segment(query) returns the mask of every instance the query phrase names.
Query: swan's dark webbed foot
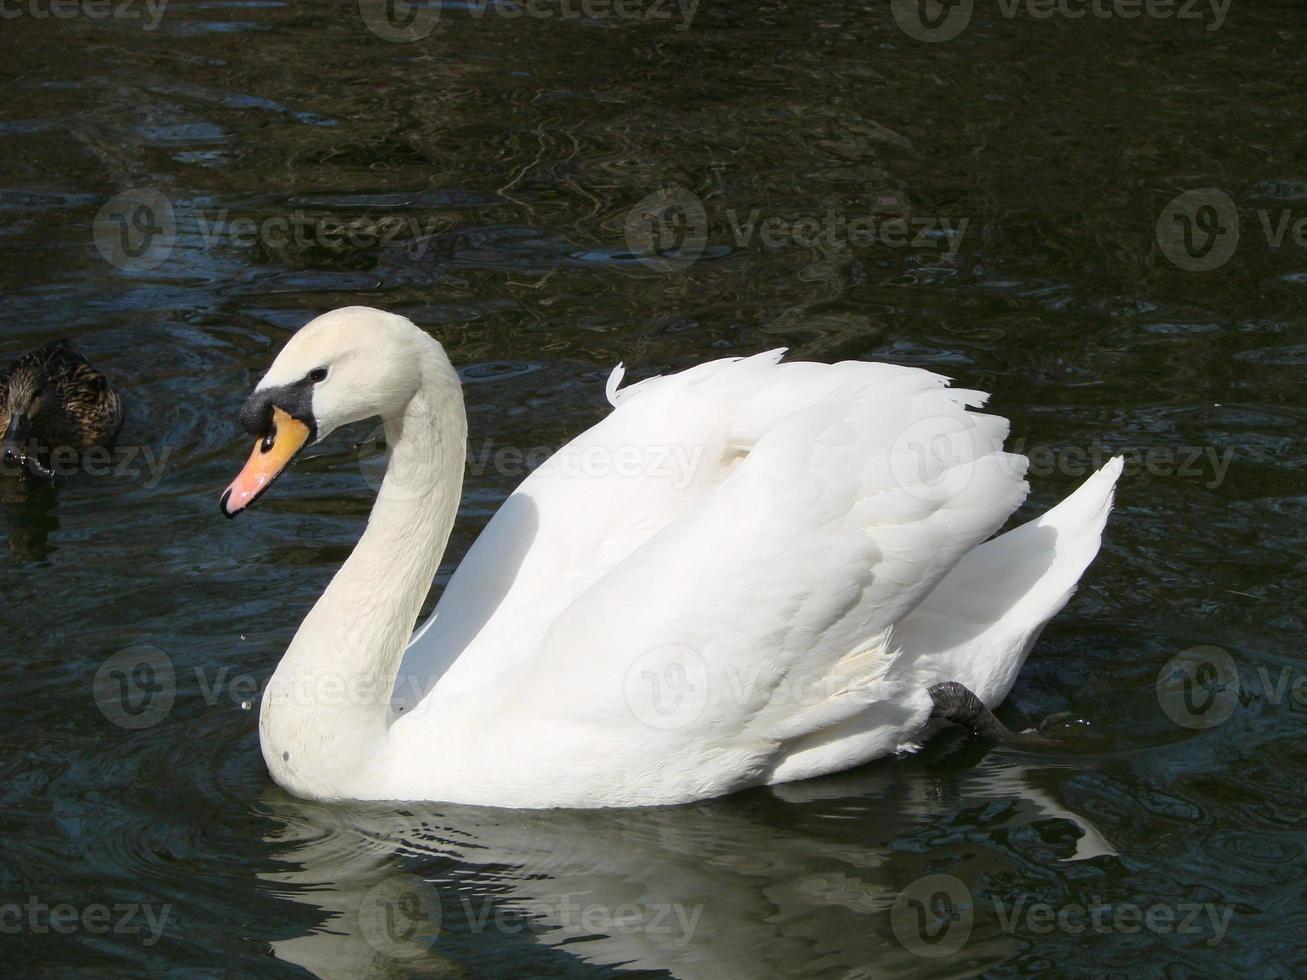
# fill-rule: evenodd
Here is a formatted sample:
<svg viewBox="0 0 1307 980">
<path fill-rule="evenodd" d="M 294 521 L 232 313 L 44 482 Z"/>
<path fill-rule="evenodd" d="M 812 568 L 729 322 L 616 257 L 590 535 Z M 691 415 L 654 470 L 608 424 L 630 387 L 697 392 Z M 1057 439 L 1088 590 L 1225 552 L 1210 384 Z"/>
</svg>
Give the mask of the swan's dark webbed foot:
<svg viewBox="0 0 1307 980">
<path fill-rule="evenodd" d="M 941 718 L 965 728 L 974 735 L 1007 744 L 1035 748 L 1058 747 L 1060 740 L 1046 735 L 1035 729 L 1028 729 L 1014 733 L 1001 722 L 970 689 L 960 683 L 951 681 L 934 685 L 927 690 L 934 705 L 932 717 Z"/>
</svg>

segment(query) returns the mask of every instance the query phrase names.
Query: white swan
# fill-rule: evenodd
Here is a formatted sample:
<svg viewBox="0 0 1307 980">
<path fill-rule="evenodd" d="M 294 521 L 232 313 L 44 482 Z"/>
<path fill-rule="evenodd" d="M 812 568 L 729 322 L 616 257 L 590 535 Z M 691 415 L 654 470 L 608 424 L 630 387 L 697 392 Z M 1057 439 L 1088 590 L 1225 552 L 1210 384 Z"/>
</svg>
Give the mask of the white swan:
<svg viewBox="0 0 1307 980">
<path fill-rule="evenodd" d="M 1061 504 L 1031 523 L 988 541 L 1026 496 L 1025 458 L 1002 452 L 1007 420 L 970 411 L 986 399 L 923 370 L 878 363 L 781 363 L 782 351 L 716 361 L 618 390 L 620 365 L 608 385 L 612 414 L 559 450 L 509 497 L 465 557 L 428 622 L 409 639 L 456 517 L 466 448 L 466 420 L 458 378 L 440 344 L 401 316 L 355 306 L 320 316 L 291 338 L 241 410 L 241 425 L 259 438 L 248 464 L 221 498 L 228 517 L 250 505 L 305 445 L 348 423 L 380 415 L 388 441 L 388 468 L 364 534 L 298 630 L 261 699 L 260 740 L 271 776 L 292 793 L 311 798 L 422 800 L 525 807 L 666 805 L 829 773 L 912 747 L 932 729 L 932 685 L 957 681 L 992 707 L 1006 695 L 1044 623 L 1064 605 L 1097 550 L 1122 461 L 1114 459 Z"/>
</svg>

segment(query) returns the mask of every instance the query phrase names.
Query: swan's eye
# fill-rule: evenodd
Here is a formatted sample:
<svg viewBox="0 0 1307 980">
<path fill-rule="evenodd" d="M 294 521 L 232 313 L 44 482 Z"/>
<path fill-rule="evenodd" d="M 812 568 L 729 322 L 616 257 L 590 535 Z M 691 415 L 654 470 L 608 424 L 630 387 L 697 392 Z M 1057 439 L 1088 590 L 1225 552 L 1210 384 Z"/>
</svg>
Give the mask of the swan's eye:
<svg viewBox="0 0 1307 980">
<path fill-rule="evenodd" d="M 326 379 L 328 372 L 326 368 L 322 367 L 310 371 L 307 376 L 308 380 L 313 383 L 317 383 Z"/>
</svg>

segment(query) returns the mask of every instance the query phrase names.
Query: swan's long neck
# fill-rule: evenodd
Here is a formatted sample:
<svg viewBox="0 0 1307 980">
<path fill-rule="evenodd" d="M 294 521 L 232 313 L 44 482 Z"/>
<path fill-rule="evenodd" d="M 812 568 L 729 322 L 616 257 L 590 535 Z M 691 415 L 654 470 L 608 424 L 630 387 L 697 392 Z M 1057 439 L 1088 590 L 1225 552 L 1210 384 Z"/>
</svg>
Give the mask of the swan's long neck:
<svg viewBox="0 0 1307 980">
<path fill-rule="evenodd" d="M 422 603 L 430 587 L 457 515 L 466 449 L 466 418 L 458 378 L 443 351 L 433 345 L 423 364 L 423 384 L 400 416 L 385 421 L 388 455 L 387 470 L 363 536 L 300 627 L 263 696 L 260 721 L 261 743 L 268 766 L 275 779 L 293 790 L 325 796 L 365 795 L 359 789 L 379 770 L 386 743 L 392 686 Z"/>
</svg>

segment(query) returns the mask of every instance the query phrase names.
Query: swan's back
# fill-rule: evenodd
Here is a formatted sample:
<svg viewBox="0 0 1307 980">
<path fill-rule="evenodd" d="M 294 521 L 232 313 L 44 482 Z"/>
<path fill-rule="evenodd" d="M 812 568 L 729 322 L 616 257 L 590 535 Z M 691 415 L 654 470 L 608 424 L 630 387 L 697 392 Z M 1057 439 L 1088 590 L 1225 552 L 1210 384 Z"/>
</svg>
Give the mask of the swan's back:
<svg viewBox="0 0 1307 980">
<path fill-rule="evenodd" d="M 782 363 L 778 352 L 718 361 L 616 391 L 620 368 L 608 389 L 615 410 L 524 480 L 475 543 L 407 652 L 397 687 L 398 729 L 416 733 L 452 704 L 479 706 L 482 718 L 501 713 L 529 731 L 530 744 L 504 751 L 570 752 L 579 785 L 632 802 L 670 802 L 851 765 L 899 747 L 926 722 L 931 707 L 918 669 L 939 651 L 904 648 L 893 632 L 973 549 L 992 536 L 1026 497 L 1025 458 L 1002 451 L 1007 420 L 977 412 L 986 395 L 947 387 L 946 378 L 918 369 L 878 363 Z M 937 624 L 916 630 L 938 646 L 962 634 Z M 987 655 L 1020 660 L 1026 649 L 993 649 Z M 587 741 L 604 751 L 578 752 Z"/>
</svg>

